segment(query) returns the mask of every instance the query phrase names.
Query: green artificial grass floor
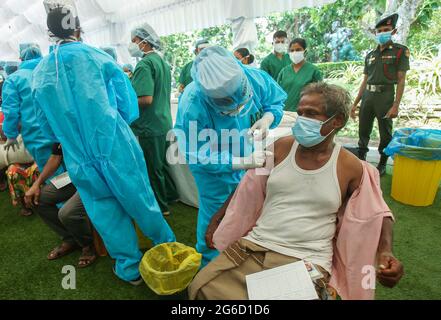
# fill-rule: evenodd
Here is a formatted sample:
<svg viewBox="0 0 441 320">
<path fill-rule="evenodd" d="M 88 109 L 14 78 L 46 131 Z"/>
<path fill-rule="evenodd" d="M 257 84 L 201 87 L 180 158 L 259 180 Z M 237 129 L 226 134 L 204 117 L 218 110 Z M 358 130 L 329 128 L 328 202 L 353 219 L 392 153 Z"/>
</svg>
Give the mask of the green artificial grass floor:
<svg viewBox="0 0 441 320">
<path fill-rule="evenodd" d="M 64 290 L 61 285 L 64 275 L 61 270 L 64 265 L 77 265 L 79 251 L 55 261 L 48 261 L 46 257 L 49 251 L 59 243 L 57 236 L 35 215 L 28 217 L 18 216 L 18 209 L 11 206 L 8 193 L 3 191 L 0 196 L 0 299 L 159 299 L 184 298 L 186 294 L 167 298 L 157 296 L 145 285 L 134 287 L 118 279 L 112 272 L 113 261 L 108 257 L 100 257 L 95 264 L 85 269 L 77 269 L 76 290 Z M 410 207 L 392 200 L 390 196 L 391 176 L 382 177 L 384 195 L 396 218 L 394 246 L 395 255 L 404 263 L 405 275 L 397 287 L 390 289 L 377 285 L 377 299 L 441 299 L 441 190 L 433 206 L 422 208 Z M 177 240 L 194 247 L 197 211 L 193 208 L 180 204 L 174 204 L 171 210 L 171 215 L 167 219 L 177 236 Z"/>
</svg>

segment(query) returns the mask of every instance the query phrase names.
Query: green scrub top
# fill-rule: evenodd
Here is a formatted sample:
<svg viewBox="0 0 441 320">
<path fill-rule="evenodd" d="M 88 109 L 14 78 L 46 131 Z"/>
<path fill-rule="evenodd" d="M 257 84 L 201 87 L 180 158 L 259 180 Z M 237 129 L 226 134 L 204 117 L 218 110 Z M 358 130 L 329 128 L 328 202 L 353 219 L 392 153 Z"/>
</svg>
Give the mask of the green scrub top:
<svg viewBox="0 0 441 320">
<path fill-rule="evenodd" d="M 191 76 L 191 70 L 193 63 L 193 61 L 191 61 L 184 66 L 180 74 L 179 81 L 180 84 L 184 85 L 184 87 L 185 87 L 193 81 L 192 77 Z"/>
<path fill-rule="evenodd" d="M 172 128 L 172 122 L 170 101 L 171 97 L 171 74 L 169 65 L 155 52 L 151 52 L 144 56 L 142 60 L 137 65 L 132 76 L 131 81 L 135 91 L 138 97 L 145 96 L 153 96 L 153 101 L 152 105 L 140 108 L 140 117 L 132 124 L 131 128 L 136 136 L 149 137 L 164 135 Z"/>
<path fill-rule="evenodd" d="M 287 111 L 297 111 L 297 106 L 300 100 L 300 94 L 303 88 L 310 83 L 322 81 L 323 79 L 322 75 L 319 69 L 314 65 L 308 62 L 306 62 L 297 73 L 294 70 L 292 64 L 282 69 L 277 80 L 278 84 L 285 90 L 288 95 L 285 105 L 284 110 Z"/>
<path fill-rule="evenodd" d="M 263 70 L 267 72 L 274 80 L 277 80 L 279 74 L 282 69 L 292 63 L 290 58 L 288 54 L 285 54 L 282 59 L 277 58 L 277 56 L 273 53 L 271 53 L 271 54 L 264 58 L 264 59 L 261 63 L 261 70 Z"/>
</svg>

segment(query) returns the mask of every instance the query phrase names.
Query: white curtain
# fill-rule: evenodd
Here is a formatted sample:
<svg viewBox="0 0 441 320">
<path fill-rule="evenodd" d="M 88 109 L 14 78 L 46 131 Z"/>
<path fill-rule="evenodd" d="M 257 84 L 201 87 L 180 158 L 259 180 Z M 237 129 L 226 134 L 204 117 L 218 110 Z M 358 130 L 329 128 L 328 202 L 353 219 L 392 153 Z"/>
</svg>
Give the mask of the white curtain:
<svg viewBox="0 0 441 320">
<path fill-rule="evenodd" d="M 253 18 L 240 17 L 232 20 L 231 22 L 231 26 L 233 34 L 233 46 L 234 50 L 240 48 L 247 48 L 250 52 L 254 52 L 254 50 L 258 43 L 258 38 L 256 25 Z"/>
<path fill-rule="evenodd" d="M 306 6 L 318 6 L 333 2 L 336 0 L 73 0 L 77 7 L 84 33 L 84 40 L 94 46 L 115 46 L 120 54 L 122 62 L 127 61 L 128 57 L 124 50 L 130 40 L 129 33 L 132 27 L 148 21 L 160 36 L 214 26 L 233 21 L 233 27 L 239 26 L 235 33 L 237 43 L 243 42 L 248 45 L 253 46 L 254 31 L 251 18 L 265 15 L 274 12 L 280 12 Z M 22 42 L 38 42 L 45 53 L 49 45 L 46 33 L 46 15 L 43 5 L 43 0 L 0 0 L 0 60 L 16 60 L 18 56 L 18 44 Z M 244 16 L 242 20 L 236 19 Z M 240 26 L 246 29 L 241 30 Z"/>
</svg>

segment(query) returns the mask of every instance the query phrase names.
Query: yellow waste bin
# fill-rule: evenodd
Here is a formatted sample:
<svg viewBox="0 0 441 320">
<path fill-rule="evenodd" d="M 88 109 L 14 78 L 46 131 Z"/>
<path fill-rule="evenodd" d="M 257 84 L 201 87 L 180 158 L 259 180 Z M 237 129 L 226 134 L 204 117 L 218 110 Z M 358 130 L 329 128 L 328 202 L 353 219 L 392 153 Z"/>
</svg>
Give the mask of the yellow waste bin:
<svg viewBox="0 0 441 320">
<path fill-rule="evenodd" d="M 158 295 L 172 295 L 186 289 L 198 271 L 201 263 L 202 255 L 193 248 L 177 242 L 159 244 L 146 252 L 141 261 L 139 269 L 142 277 L 147 285 Z"/>
<path fill-rule="evenodd" d="M 433 203 L 441 181 L 441 130 L 436 129 L 414 128 L 402 128 L 395 131 L 392 140 L 384 150 L 385 154 L 394 157 L 394 164 L 391 195 L 394 199 L 405 204 L 416 206 L 429 206 Z"/>
<path fill-rule="evenodd" d="M 441 182 L 441 160 L 434 161 L 418 160 L 410 158 L 400 155 L 396 155 L 394 162 L 391 196 L 396 200 L 405 204 L 416 206 L 428 206 L 433 204 L 435 198 Z"/>
</svg>

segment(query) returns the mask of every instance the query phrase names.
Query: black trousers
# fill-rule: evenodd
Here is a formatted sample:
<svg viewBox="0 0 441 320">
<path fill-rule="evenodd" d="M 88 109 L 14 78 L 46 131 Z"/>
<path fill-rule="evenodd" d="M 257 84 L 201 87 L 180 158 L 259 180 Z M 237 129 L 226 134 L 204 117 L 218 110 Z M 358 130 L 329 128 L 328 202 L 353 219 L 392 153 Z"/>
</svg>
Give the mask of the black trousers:
<svg viewBox="0 0 441 320">
<path fill-rule="evenodd" d="M 380 135 L 380 143 L 378 149 L 379 153 L 384 156 L 383 150 L 385 149 L 392 139 L 392 131 L 393 123 L 392 119 L 384 119 L 384 117 L 388 112 L 392 106 L 395 98 L 395 94 L 394 90 L 384 92 L 373 92 L 365 91 L 362 98 L 361 106 L 359 116 L 359 152 L 364 154 L 369 151 L 368 146 L 373 127 L 374 120 L 377 119 Z"/>
</svg>

